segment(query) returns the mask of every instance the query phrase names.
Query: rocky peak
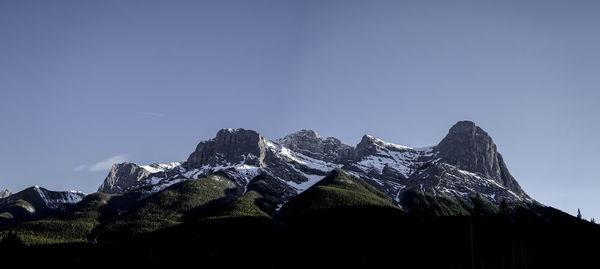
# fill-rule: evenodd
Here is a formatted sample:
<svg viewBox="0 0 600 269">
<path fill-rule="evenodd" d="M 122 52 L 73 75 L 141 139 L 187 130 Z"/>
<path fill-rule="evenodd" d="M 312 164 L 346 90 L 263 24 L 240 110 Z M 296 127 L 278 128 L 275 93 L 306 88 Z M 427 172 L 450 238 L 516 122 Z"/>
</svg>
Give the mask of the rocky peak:
<svg viewBox="0 0 600 269">
<path fill-rule="evenodd" d="M 482 135 L 486 137 L 489 137 L 487 133 L 473 122 L 471 121 L 459 121 L 450 128 L 449 133 L 450 134 L 460 134 L 473 136 Z"/>
<path fill-rule="evenodd" d="M 186 164 L 187 168 L 199 168 L 205 165 L 214 165 L 218 163 L 228 163 L 232 164 L 241 163 L 262 167 L 267 147 L 266 141 L 263 136 L 253 130 L 237 129 L 229 129 L 221 129 L 217 134 L 215 138 L 207 141 L 200 142 L 193 153 L 189 157 Z"/>
<path fill-rule="evenodd" d="M 283 138 L 279 140 L 283 145 L 293 150 L 296 149 L 306 149 L 315 148 L 315 145 L 319 144 L 323 142 L 323 140 L 319 134 L 312 130 L 303 129 L 303 130 L 298 131 L 288 135 Z"/>
<path fill-rule="evenodd" d="M 355 154 L 357 160 L 361 159 L 362 157 L 375 154 L 383 149 L 384 147 L 380 140 L 377 139 L 370 135 L 366 134 L 365 134 L 357 145 L 356 147 Z"/>
<path fill-rule="evenodd" d="M 0 199 L 3 198 L 7 197 L 13 194 L 12 193 L 12 192 L 7 189 L 6 189 L 2 191 L 0 191 Z"/>
<path fill-rule="evenodd" d="M 321 137 L 316 131 L 308 129 L 302 129 L 302 130 L 295 132 L 285 137 L 302 137 L 306 139 L 314 140 L 321 139 Z"/>
<path fill-rule="evenodd" d="M 147 177 L 150 173 L 149 171 L 134 163 L 126 162 L 118 164 L 113 164 L 113 165 L 108 175 L 101 186 L 99 187 L 98 192 L 111 193 L 119 193 L 143 179 Z"/>
<path fill-rule="evenodd" d="M 482 129 L 470 121 L 460 121 L 450 128 L 449 132 L 446 136 L 435 148 L 438 152 L 438 157 L 447 163 L 455 166 L 459 169 L 482 174 L 498 182 L 516 193 L 520 194 L 524 193 L 516 181 L 509 172 L 491 137 Z"/>
<path fill-rule="evenodd" d="M 357 146 L 356 145 L 355 156 L 356 160 L 360 160 L 362 158 L 366 156 L 373 155 L 385 150 L 398 151 L 403 151 L 411 148 L 407 147 L 390 143 L 384 141 L 367 134 L 365 134 Z"/>
<path fill-rule="evenodd" d="M 328 137 L 324 140 L 316 131 L 303 129 L 286 136 L 278 141 L 280 143 L 284 146 L 294 151 L 310 157 L 328 162 L 339 163 L 343 163 L 351 159 L 352 160 L 354 148 L 343 143 L 339 139 L 332 137 Z"/>
</svg>

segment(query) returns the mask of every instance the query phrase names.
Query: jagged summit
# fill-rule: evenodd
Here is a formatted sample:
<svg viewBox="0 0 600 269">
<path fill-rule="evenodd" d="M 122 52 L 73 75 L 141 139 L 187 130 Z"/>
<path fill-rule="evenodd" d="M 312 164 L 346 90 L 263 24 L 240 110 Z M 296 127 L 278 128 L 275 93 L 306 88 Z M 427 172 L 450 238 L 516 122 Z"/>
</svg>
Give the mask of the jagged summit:
<svg viewBox="0 0 600 269">
<path fill-rule="evenodd" d="M 460 121 L 455 124 L 450 128 L 449 133 L 458 134 L 462 133 L 463 134 L 479 134 L 487 136 L 489 135 L 482 129 L 473 122 L 472 121 L 464 120 L 465 121 Z"/>
<path fill-rule="evenodd" d="M 341 142 L 339 139 L 332 137 L 328 137 L 324 140 L 316 131 L 304 129 L 286 136 L 282 139 L 277 140 L 277 142 L 293 151 L 300 153 L 309 157 L 329 162 L 344 163 L 348 161 L 354 157 L 354 148 Z"/>
<path fill-rule="evenodd" d="M 127 162 L 117 164 L 113 164 L 113 165 L 108 175 L 100 187 L 99 186 L 98 192 L 112 193 L 116 193 L 121 192 L 125 190 L 130 186 L 136 183 L 141 179 L 144 178 L 150 174 L 150 172 L 135 163 Z"/>
<path fill-rule="evenodd" d="M 447 136 L 434 148 L 439 152 L 438 155 L 443 161 L 460 169 L 481 174 L 498 182 L 517 194 L 524 194 L 523 190 L 509 172 L 491 137 L 481 128 L 470 121 L 460 121 L 451 127 Z"/>
<path fill-rule="evenodd" d="M 355 159 L 358 160 L 366 156 L 375 154 L 384 150 L 391 150 L 398 151 L 413 149 L 412 148 L 405 146 L 395 144 L 386 142 L 371 135 L 365 134 L 357 145 L 355 149 Z"/>
<path fill-rule="evenodd" d="M 200 168 L 206 165 L 215 165 L 219 163 L 230 163 L 228 164 L 241 163 L 257 166 L 264 166 L 263 162 L 265 155 L 265 151 L 267 146 L 264 137 L 255 131 L 242 129 L 233 129 L 229 128 L 218 131 L 215 138 L 207 141 L 200 142 L 193 153 L 189 157 L 186 163 L 186 168 Z"/>
<path fill-rule="evenodd" d="M 306 137 L 312 139 L 320 139 L 321 137 L 316 131 L 309 129 L 302 129 L 300 130 L 295 132 L 285 137 L 294 137 L 292 136 L 299 137 Z"/>
</svg>

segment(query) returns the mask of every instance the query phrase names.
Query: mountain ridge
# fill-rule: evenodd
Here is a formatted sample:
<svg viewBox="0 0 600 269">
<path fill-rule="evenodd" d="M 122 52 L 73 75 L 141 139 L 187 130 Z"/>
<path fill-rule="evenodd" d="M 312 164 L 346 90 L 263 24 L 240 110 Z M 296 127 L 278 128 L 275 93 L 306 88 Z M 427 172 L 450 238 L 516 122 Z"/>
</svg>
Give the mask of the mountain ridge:
<svg viewBox="0 0 600 269">
<path fill-rule="evenodd" d="M 28 218 L 40 213 L 56 209 L 66 204 L 75 204 L 81 201 L 87 194 L 77 191 L 51 191 L 36 185 L 25 189 L 19 192 L 12 194 L 0 199 L 0 214 L 4 213 L 8 213 L 10 217 L 19 217 Z"/>
<path fill-rule="evenodd" d="M 105 179 L 99 187 L 98 192 L 113 194 L 132 192 L 139 193 L 138 199 L 142 199 L 178 183 L 219 173 L 231 179 L 244 192 L 254 190 L 281 207 L 291 198 L 300 194 L 314 185 L 336 169 L 341 169 L 353 176 L 363 180 L 387 196 L 399 207 L 410 206 L 403 203 L 405 195 L 413 195 L 414 191 L 434 197 L 449 198 L 459 202 L 467 212 L 470 206 L 462 201 L 470 201 L 472 196 L 480 195 L 497 207 L 504 201 L 511 203 L 530 203 L 535 202 L 522 189 L 510 173 L 491 137 L 481 128 L 471 121 L 459 121 L 450 128 L 447 135 L 435 146 L 415 148 L 387 142 L 366 133 L 356 146 L 350 146 L 333 137 L 322 138 L 315 130 L 305 129 L 291 133 L 282 138 L 270 140 L 253 130 L 225 128 L 218 131 L 214 138 L 201 141 L 185 161 L 160 164 L 141 165 L 130 162 L 114 164 Z M 48 208 L 57 208 L 64 204 L 74 203 L 86 195 L 78 194 L 75 200 L 59 199 Z"/>
<path fill-rule="evenodd" d="M 464 268 L 493 263 L 525 268 L 533 261 L 545 269 L 558 263 L 546 259 L 548 252 L 554 257 L 565 257 L 558 264 L 567 264 L 588 249 L 578 242 L 600 239 L 600 230 L 597 225 L 535 202 L 522 189 L 504 183 L 510 181 L 508 170 L 489 135 L 470 122 L 459 122 L 438 145 L 419 148 L 407 147 L 365 135 L 355 147 L 346 145 L 333 138 L 322 138 L 314 131 L 302 130 L 282 139 L 270 140 L 251 130 L 222 128 L 214 139 L 200 142 L 187 161 L 162 164 L 139 165 L 132 163 L 114 164 L 101 188 L 115 193 L 98 192 L 88 195 L 75 192 L 50 192 L 37 185 L 0 200 L 0 254 L 12 259 L 12 254 L 3 250 L 15 250 L 16 257 L 29 256 L 67 259 L 74 258 L 107 266 L 150 265 L 172 266 L 179 262 L 183 265 L 200 261 L 214 267 L 215 257 L 220 265 L 231 265 L 233 259 L 246 268 L 249 261 L 261 260 L 261 267 L 290 268 L 290 261 L 307 260 L 300 268 L 314 266 L 315 260 L 325 266 L 333 263 L 347 268 L 368 263 L 375 268 L 411 264 L 422 269 L 424 260 L 433 268 L 447 267 Z M 408 261 L 398 259 L 399 254 L 409 257 Z M 66 199 L 68 195 L 76 195 L 77 199 Z"/>
<path fill-rule="evenodd" d="M 316 183 L 334 169 L 341 168 L 354 176 L 362 179 L 387 195 L 400 207 L 403 192 L 415 188 L 434 195 L 442 194 L 457 199 L 463 199 L 479 193 L 498 206 L 504 200 L 511 202 L 533 202 L 510 173 L 490 136 L 472 121 L 460 121 L 451 127 L 447 135 L 436 146 L 416 148 L 390 143 L 366 134 L 356 146 L 350 146 L 333 137 L 323 138 L 313 130 L 303 129 L 279 139 L 270 140 L 253 130 L 227 128 L 219 130 L 214 138 L 200 142 L 187 160 L 171 166 L 163 165 L 161 170 L 129 163 L 115 164 L 99 189 L 100 192 L 115 193 L 126 191 L 138 191 L 149 195 L 179 182 L 220 172 L 227 174 L 241 187 L 246 188 L 255 177 L 265 175 L 275 179 L 268 182 L 283 191 L 277 201 L 282 204 L 292 197 L 301 193 Z"/>
</svg>

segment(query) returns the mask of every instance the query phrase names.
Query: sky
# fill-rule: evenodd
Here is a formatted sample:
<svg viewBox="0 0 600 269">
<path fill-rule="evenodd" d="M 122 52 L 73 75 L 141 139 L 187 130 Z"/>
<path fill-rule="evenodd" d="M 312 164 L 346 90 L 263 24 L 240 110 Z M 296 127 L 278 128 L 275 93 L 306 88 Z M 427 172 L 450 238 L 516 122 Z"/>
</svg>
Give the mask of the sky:
<svg viewBox="0 0 600 269">
<path fill-rule="evenodd" d="M 126 161 L 144 164 L 185 160 L 199 142 L 212 138 L 221 127 L 253 129 L 273 140 L 300 129 L 312 129 L 324 136 L 335 136 L 351 146 L 359 142 L 363 134 L 370 134 L 389 142 L 415 147 L 436 145 L 458 120 L 472 120 L 491 135 L 509 168 L 524 190 L 536 200 L 574 215 L 579 207 L 584 217 L 600 219 L 600 180 L 597 170 L 600 159 L 600 73 L 600 2 L 594 1 L 160 1 L 0 1 L 0 188 L 18 191 L 35 184 L 54 190 L 78 189 L 91 194 L 104 180 L 112 163 Z"/>
</svg>

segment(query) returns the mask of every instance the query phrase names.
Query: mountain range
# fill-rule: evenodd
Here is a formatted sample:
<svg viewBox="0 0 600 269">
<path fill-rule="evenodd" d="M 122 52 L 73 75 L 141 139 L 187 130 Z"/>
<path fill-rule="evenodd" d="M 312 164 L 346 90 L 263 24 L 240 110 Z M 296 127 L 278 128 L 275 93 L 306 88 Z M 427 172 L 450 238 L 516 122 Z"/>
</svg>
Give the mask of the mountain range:
<svg viewBox="0 0 600 269">
<path fill-rule="evenodd" d="M 0 237 L 11 238 L 26 245 L 56 245 L 83 244 L 76 247 L 85 261 L 96 259 L 91 254 L 101 250 L 82 251 L 99 244 L 129 251 L 132 243 L 141 256 L 158 251 L 174 251 L 161 246 L 183 244 L 198 247 L 198 242 L 220 242 L 229 246 L 234 242 L 237 255 L 247 255 L 247 239 L 269 249 L 276 245 L 287 246 L 282 254 L 273 248 L 272 259 L 303 251 L 306 247 L 331 235 L 334 228 L 341 237 L 335 242 L 346 242 L 348 234 L 356 234 L 367 244 L 381 244 L 391 239 L 421 244 L 424 238 L 446 248 L 454 248 L 453 241 L 461 246 L 455 254 L 473 259 L 456 261 L 457 266 L 473 265 L 474 255 L 484 260 L 515 260 L 514 254 L 497 257 L 473 253 L 473 239 L 483 246 L 499 246 L 472 238 L 502 237 L 495 240 L 521 244 L 523 230 L 529 233 L 526 248 L 535 251 L 546 248 L 544 235 L 535 225 L 582 225 L 576 218 L 553 208 L 542 205 L 526 194 L 509 171 L 493 140 L 486 132 L 471 121 L 460 121 L 450 128 L 447 135 L 435 146 L 415 148 L 390 143 L 366 134 L 356 146 L 347 145 L 333 137 L 323 138 L 313 130 L 302 130 L 272 141 L 253 130 L 221 129 L 213 139 L 200 142 L 186 160 L 162 164 L 142 165 L 128 162 L 115 164 L 96 192 L 88 195 L 77 191 L 50 191 L 37 185 L 13 194 L 7 190 L 0 192 Z M 339 252 L 335 264 L 344 264 L 353 259 Z M 395 245 L 395 249 L 419 255 L 412 247 Z M 217 251 L 216 255 L 228 262 L 230 250 Z M 519 263 L 525 264 L 530 256 L 517 257 Z M 490 228 L 473 231 L 473 225 Z M 598 232 L 595 225 L 584 228 Z M 451 255 L 441 248 L 439 255 Z M 559 233 L 565 232 L 563 226 L 557 226 Z M 207 254 L 215 249 L 206 246 Z M 283 241 L 278 238 L 297 238 Z M 470 236 L 472 243 L 464 242 Z"/>
<path fill-rule="evenodd" d="M 105 180 L 98 188 L 98 192 L 107 194 L 136 193 L 138 201 L 176 184 L 189 180 L 220 174 L 232 181 L 241 195 L 251 190 L 255 190 L 280 208 L 291 198 L 309 189 L 335 169 L 340 169 L 363 181 L 384 194 L 397 206 L 409 210 L 419 210 L 412 200 L 418 192 L 426 202 L 430 200 L 443 200 L 452 205 L 448 208 L 436 208 L 436 214 L 450 215 L 467 214 L 473 206 L 472 197 L 478 195 L 497 207 L 504 201 L 509 204 L 530 204 L 535 201 L 527 195 L 510 173 L 491 137 L 472 121 L 460 121 L 451 127 L 447 135 L 435 146 L 415 148 L 390 143 L 366 134 L 356 146 L 350 146 L 333 137 L 323 138 L 313 130 L 301 130 L 279 139 L 268 140 L 254 130 L 236 129 L 223 129 L 217 132 L 215 138 L 200 142 L 187 160 L 162 164 L 141 165 L 128 162 L 114 164 Z M 55 209 L 64 204 L 74 204 L 86 197 L 82 192 L 72 191 L 55 192 L 36 186 L 14 194 L 7 190 L 0 192 L 0 212 L 6 216 L 13 215 L 23 216 L 34 215 L 36 211 Z"/>
<path fill-rule="evenodd" d="M 414 148 L 389 143 L 366 134 L 354 148 L 333 137 L 323 138 L 311 130 L 302 130 L 276 140 L 268 140 L 255 131 L 240 129 L 221 129 L 212 140 L 200 142 L 186 161 L 163 164 L 139 165 L 132 163 L 115 164 L 103 184 L 99 187 L 98 192 L 115 193 L 134 191 L 149 195 L 181 181 L 221 172 L 233 179 L 239 187 L 246 187 L 259 175 L 273 178 L 268 186 L 276 201 L 281 205 L 290 198 L 306 190 L 336 168 L 340 168 L 355 176 L 364 180 L 393 199 L 397 205 L 402 206 L 401 200 L 405 193 L 413 191 L 451 198 L 458 201 L 464 200 L 473 195 L 479 194 L 498 206 L 501 201 L 514 202 L 533 202 L 510 173 L 490 136 L 473 122 L 461 121 L 452 127 L 446 137 L 437 145 L 432 147 Z"/>
</svg>

